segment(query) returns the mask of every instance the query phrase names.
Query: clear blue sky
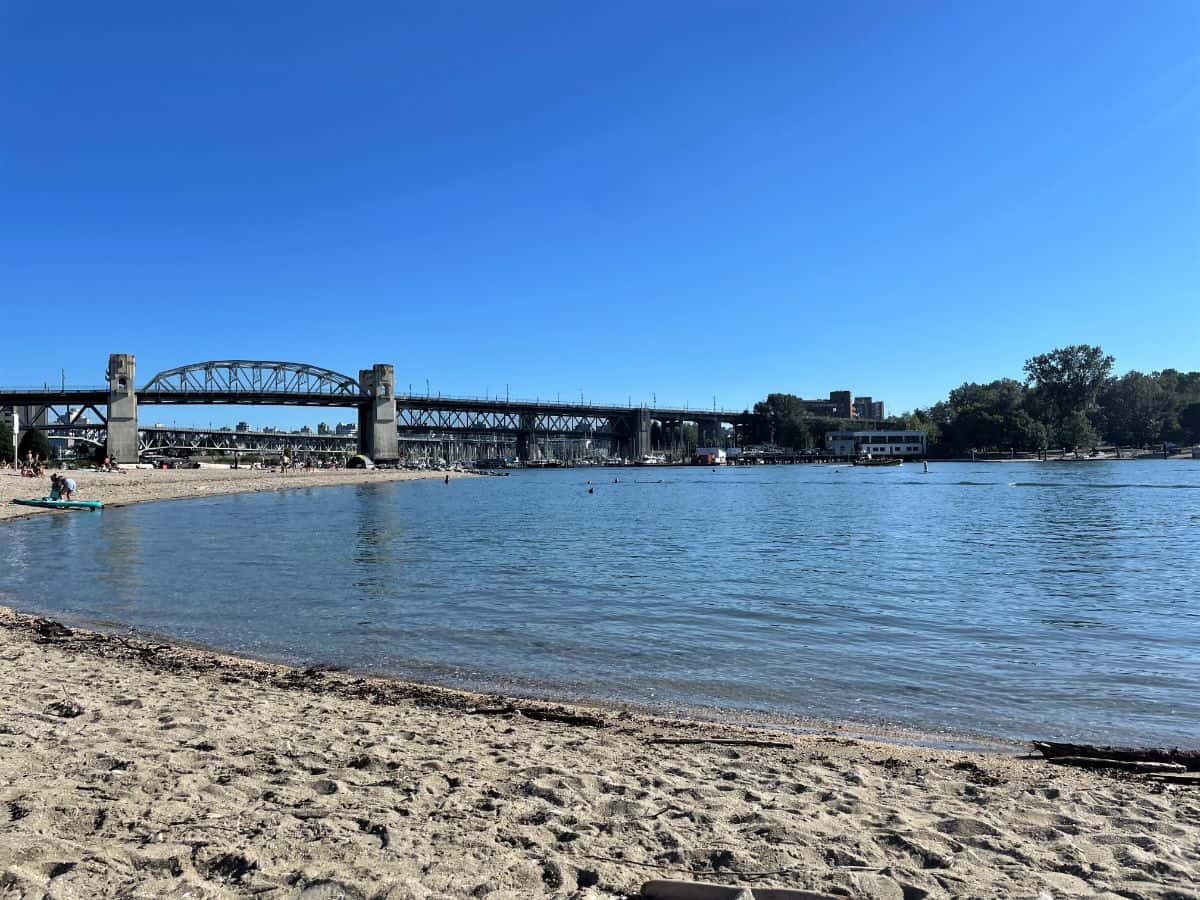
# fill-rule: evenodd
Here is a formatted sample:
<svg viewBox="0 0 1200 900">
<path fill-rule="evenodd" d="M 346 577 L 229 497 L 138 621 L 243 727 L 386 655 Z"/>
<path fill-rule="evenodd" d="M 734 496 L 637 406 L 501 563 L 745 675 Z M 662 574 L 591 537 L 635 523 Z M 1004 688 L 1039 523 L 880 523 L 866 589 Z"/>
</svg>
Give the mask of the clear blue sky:
<svg viewBox="0 0 1200 900">
<path fill-rule="evenodd" d="M 108 352 L 135 352 L 141 381 L 159 369 L 217 357 L 308 361 L 351 373 L 374 362 L 394 362 L 399 384 L 451 393 L 589 397 L 745 407 L 773 389 L 820 397 L 839 387 L 885 399 L 892 411 L 932 403 L 961 381 L 1018 375 L 1026 356 L 1072 342 L 1101 343 L 1122 369 L 1200 368 L 1200 2 L 1185 2 L 535 3 L 155 3 L 7 3 L 0 7 L 0 281 L 7 314 L 0 383 L 100 382 Z M 238 418 L 238 411 L 202 410 L 189 416 Z"/>
</svg>

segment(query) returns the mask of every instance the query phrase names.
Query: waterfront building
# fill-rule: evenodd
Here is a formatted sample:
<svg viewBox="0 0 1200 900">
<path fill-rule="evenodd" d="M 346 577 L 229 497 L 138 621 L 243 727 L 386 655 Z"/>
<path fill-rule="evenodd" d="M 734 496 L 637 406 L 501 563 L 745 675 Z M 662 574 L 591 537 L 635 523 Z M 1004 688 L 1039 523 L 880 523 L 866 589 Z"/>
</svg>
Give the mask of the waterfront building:
<svg viewBox="0 0 1200 900">
<path fill-rule="evenodd" d="M 826 449 L 832 454 L 842 456 L 858 456 L 865 455 L 916 458 L 925 457 L 927 448 L 925 432 L 917 430 L 911 431 L 869 430 L 871 431 L 846 431 L 830 432 L 826 434 Z"/>
</svg>

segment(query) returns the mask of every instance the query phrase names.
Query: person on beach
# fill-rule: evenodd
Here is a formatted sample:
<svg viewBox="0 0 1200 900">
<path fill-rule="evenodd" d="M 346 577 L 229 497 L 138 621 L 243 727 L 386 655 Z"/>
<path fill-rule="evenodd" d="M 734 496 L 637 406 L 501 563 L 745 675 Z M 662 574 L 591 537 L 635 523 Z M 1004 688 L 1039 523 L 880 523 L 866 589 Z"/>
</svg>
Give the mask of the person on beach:
<svg viewBox="0 0 1200 900">
<path fill-rule="evenodd" d="M 61 490 L 60 479 L 58 473 L 52 473 L 50 480 L 51 486 L 49 495 L 49 499 L 56 501 L 61 499 Z"/>
<path fill-rule="evenodd" d="M 77 490 L 77 485 L 74 479 L 66 476 L 60 476 L 59 483 L 60 493 L 63 499 L 69 501 L 73 499 L 74 494 Z"/>
</svg>

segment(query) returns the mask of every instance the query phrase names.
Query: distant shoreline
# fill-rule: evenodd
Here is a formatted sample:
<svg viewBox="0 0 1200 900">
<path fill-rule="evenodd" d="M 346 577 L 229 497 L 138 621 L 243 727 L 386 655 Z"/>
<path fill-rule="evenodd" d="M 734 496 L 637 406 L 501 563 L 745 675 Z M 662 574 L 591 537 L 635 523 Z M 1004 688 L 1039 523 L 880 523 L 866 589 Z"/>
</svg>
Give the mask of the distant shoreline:
<svg viewBox="0 0 1200 900">
<path fill-rule="evenodd" d="M 218 468 L 164 470 L 132 468 L 122 473 L 106 473 L 93 470 L 75 470 L 70 473 L 78 484 L 77 498 L 100 500 L 108 507 L 119 507 L 135 503 L 187 499 L 244 493 L 407 481 L 467 477 L 467 473 L 394 469 L 292 471 L 285 474 L 262 470 Z M 9 470 L 0 470 L 0 521 L 46 514 L 92 515 L 87 512 L 65 512 L 18 506 L 11 499 L 44 496 L 49 492 L 48 481 L 51 466 L 42 479 L 23 478 Z"/>
</svg>

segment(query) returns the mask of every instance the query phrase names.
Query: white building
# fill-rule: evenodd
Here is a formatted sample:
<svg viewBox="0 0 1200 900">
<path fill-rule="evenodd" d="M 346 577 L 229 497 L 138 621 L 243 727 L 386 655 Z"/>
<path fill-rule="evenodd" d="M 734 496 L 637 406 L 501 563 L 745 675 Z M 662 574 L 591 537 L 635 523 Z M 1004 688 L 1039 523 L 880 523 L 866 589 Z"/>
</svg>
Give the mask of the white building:
<svg viewBox="0 0 1200 900">
<path fill-rule="evenodd" d="M 830 432 L 826 434 L 826 449 L 832 454 L 846 456 L 875 456 L 919 458 L 926 455 L 926 434 L 922 431 L 894 431 L 872 430 L 874 431 Z"/>
</svg>

